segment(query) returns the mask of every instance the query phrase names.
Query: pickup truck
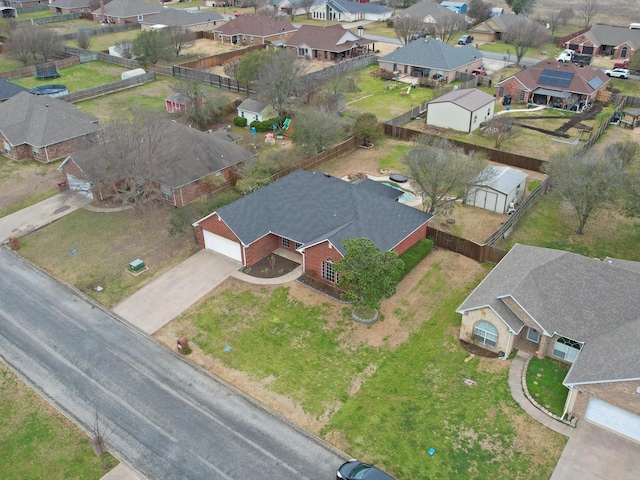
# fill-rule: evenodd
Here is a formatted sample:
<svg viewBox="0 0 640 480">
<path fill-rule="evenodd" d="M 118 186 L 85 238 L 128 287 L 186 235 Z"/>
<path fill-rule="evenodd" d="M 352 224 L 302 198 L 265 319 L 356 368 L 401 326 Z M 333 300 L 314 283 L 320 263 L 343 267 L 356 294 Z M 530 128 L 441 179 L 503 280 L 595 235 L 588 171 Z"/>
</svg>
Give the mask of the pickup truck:
<svg viewBox="0 0 640 480">
<path fill-rule="evenodd" d="M 580 66 L 586 66 L 590 65 L 593 59 L 593 55 L 578 54 L 572 50 L 568 49 L 560 53 L 560 55 L 555 60 L 566 63 L 573 63 Z"/>
</svg>

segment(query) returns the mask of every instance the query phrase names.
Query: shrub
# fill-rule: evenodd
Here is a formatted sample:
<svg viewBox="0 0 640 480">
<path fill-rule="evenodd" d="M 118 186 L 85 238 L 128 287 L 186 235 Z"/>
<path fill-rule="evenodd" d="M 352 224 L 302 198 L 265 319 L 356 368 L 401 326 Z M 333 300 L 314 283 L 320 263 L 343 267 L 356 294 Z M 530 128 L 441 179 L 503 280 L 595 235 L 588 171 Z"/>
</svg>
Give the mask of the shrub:
<svg viewBox="0 0 640 480">
<path fill-rule="evenodd" d="M 398 281 L 402 280 L 420 261 L 427 257 L 433 248 L 434 244 L 433 240 L 429 238 L 423 238 L 405 252 L 399 256 L 404 265 Z"/>
<path fill-rule="evenodd" d="M 179 351 L 184 355 L 188 355 L 192 353 L 192 348 L 189 346 L 185 346 Z"/>
<path fill-rule="evenodd" d="M 257 132 L 268 132 L 273 131 L 273 125 L 278 123 L 278 118 L 271 118 L 261 122 L 256 120 L 256 121 L 251 122 L 250 127 L 255 128 Z"/>
<path fill-rule="evenodd" d="M 233 120 L 234 125 L 240 127 L 245 127 L 247 124 L 247 119 L 244 117 L 238 117 L 240 116 L 236 117 Z"/>
<path fill-rule="evenodd" d="M 394 21 L 391 19 L 387 19 L 386 22 L 386 26 L 389 28 L 394 28 Z"/>
</svg>

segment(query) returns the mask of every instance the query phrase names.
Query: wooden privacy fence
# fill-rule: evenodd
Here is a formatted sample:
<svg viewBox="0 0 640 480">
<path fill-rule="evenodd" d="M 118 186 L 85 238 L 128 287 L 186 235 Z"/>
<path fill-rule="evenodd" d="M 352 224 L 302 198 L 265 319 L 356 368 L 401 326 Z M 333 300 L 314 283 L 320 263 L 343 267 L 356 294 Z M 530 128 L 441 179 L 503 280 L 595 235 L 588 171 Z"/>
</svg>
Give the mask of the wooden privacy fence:
<svg viewBox="0 0 640 480">
<path fill-rule="evenodd" d="M 231 91 L 249 93 L 246 88 L 234 79 L 216 74 L 211 73 L 201 70 L 179 66 L 173 66 L 172 71 L 172 76 L 178 78 L 182 78 L 197 81 L 212 86 Z"/>
<path fill-rule="evenodd" d="M 435 246 L 457 253 L 482 263 L 483 262 L 497 263 L 506 255 L 507 251 L 487 244 L 481 245 L 474 242 L 437 229 L 430 226 L 428 228 L 428 236 L 433 238 Z"/>
<path fill-rule="evenodd" d="M 11 79 L 26 77 L 31 76 L 35 76 L 37 65 L 33 65 L 27 67 L 0 73 L 0 79 L 10 80 Z M 60 69 L 79 64 L 81 60 L 75 56 L 70 57 L 62 59 L 54 60 L 53 62 L 58 70 Z"/>
<path fill-rule="evenodd" d="M 255 45 L 249 46 L 241 50 L 232 51 L 209 56 L 192 61 L 180 64 L 181 67 L 196 69 L 202 69 L 211 68 L 233 62 L 252 52 L 265 49 L 266 45 L 259 44 L 261 45 Z M 201 38 L 205 32 L 198 32 Z"/>
<path fill-rule="evenodd" d="M 61 22 L 78 19 L 82 13 L 76 12 L 71 14 L 58 15 L 47 17 L 37 18 L 26 20 L 19 20 L 14 22 L 13 25 L 16 27 L 20 27 L 37 24 L 38 25 L 44 24 Z"/>
<path fill-rule="evenodd" d="M 70 103 L 93 98 L 118 91 L 154 81 L 155 79 L 155 72 L 148 72 L 148 73 L 135 76 L 128 79 L 107 84 L 97 87 L 74 92 L 60 98 Z"/>
<path fill-rule="evenodd" d="M 141 24 L 137 23 L 128 23 L 126 24 L 119 24 L 104 26 L 97 28 L 85 28 L 81 30 L 75 32 L 59 35 L 64 40 L 72 40 L 78 37 L 81 32 L 85 33 L 90 36 L 98 36 L 108 34 L 117 33 L 130 30 L 139 29 Z"/>
</svg>

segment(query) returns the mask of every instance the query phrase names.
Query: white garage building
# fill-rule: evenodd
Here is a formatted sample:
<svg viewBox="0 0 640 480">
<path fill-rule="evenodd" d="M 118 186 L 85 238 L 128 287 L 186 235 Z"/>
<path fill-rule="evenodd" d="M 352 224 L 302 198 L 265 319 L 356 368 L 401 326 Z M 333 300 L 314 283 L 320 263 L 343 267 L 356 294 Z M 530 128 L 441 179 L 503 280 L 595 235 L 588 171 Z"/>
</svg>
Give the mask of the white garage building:
<svg viewBox="0 0 640 480">
<path fill-rule="evenodd" d="M 468 193 L 466 199 L 467 204 L 499 213 L 505 214 L 523 199 L 528 175 L 521 171 L 505 166 L 491 166 L 486 168 L 491 170 L 492 178 L 485 186 L 471 189 Z M 481 176 L 486 175 L 486 169 Z"/>
</svg>

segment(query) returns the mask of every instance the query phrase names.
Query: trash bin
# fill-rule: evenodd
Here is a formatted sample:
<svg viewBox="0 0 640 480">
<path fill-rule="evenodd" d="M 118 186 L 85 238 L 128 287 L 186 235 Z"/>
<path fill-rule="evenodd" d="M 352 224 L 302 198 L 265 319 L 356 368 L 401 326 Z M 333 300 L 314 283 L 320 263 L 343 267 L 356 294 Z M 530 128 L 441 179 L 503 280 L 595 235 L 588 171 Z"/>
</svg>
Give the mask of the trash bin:
<svg viewBox="0 0 640 480">
<path fill-rule="evenodd" d="M 511 104 L 512 96 L 510 95 L 505 95 L 503 98 L 503 103 L 502 101 L 503 106 L 506 106 Z"/>
<path fill-rule="evenodd" d="M 68 186 L 66 181 L 61 181 L 56 183 L 60 191 L 62 191 L 67 190 Z"/>
</svg>

